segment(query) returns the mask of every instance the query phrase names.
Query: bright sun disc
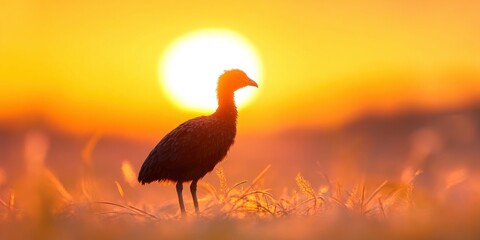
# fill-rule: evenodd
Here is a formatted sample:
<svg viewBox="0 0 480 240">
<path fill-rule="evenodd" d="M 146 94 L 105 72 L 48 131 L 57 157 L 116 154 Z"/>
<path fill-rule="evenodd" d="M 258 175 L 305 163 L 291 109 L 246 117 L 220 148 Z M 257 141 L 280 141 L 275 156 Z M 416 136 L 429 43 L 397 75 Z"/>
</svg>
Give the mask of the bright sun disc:
<svg viewBox="0 0 480 240">
<path fill-rule="evenodd" d="M 260 61 L 252 45 L 240 35 L 232 31 L 213 29 L 211 30 L 202 30 L 191 33 L 176 40 L 167 50 L 161 61 L 160 71 L 161 81 L 167 94 L 172 101 L 180 107 L 202 111 L 211 111 L 217 108 L 216 89 L 218 78 L 225 70 L 234 69 L 241 69 L 251 78 L 260 84 L 261 79 Z M 242 107 L 248 103 L 256 93 L 253 88 L 246 87 L 237 91 L 235 95 L 236 102 L 238 107 Z"/>
</svg>

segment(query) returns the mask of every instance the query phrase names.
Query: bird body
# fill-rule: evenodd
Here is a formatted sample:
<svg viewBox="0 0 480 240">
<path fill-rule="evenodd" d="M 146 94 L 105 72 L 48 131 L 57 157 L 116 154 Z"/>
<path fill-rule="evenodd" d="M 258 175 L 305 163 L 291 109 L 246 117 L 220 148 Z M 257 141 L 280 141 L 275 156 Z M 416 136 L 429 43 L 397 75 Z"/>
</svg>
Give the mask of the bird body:
<svg viewBox="0 0 480 240">
<path fill-rule="evenodd" d="M 191 119 L 183 123 L 166 135 L 149 154 L 142 167 L 139 175 L 139 179 L 142 184 L 154 181 L 180 181 L 184 182 L 189 181 L 203 177 L 208 172 L 212 171 L 216 164 L 222 160 L 226 155 L 230 146 L 234 143 L 234 139 L 236 134 L 236 127 L 234 122 L 224 120 L 214 114 L 210 116 L 203 116 Z M 209 151 L 205 151 L 208 147 Z"/>
<path fill-rule="evenodd" d="M 183 182 L 193 181 L 190 188 L 194 202 L 196 212 L 199 212 L 196 194 L 196 187 L 198 180 L 209 172 L 213 170 L 217 163 L 223 160 L 234 141 L 236 135 L 237 111 L 234 100 L 234 92 L 239 89 L 246 86 L 253 86 L 257 87 L 259 86 L 242 71 L 237 69 L 224 72 L 219 78 L 217 89 L 218 107 L 214 113 L 208 116 L 202 116 L 191 119 L 181 124 L 166 135 L 155 147 L 150 153 L 143 164 L 139 173 L 138 180 L 141 184 L 150 183 L 156 181 L 171 181 L 177 183 L 177 192 L 182 214 L 186 215 L 182 197 Z"/>
</svg>

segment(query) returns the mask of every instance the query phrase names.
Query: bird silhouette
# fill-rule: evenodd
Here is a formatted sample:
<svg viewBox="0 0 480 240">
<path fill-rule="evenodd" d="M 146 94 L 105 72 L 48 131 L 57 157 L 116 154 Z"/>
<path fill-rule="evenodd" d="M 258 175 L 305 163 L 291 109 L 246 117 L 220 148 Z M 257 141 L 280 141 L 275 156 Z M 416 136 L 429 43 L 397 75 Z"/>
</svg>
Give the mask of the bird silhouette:
<svg viewBox="0 0 480 240">
<path fill-rule="evenodd" d="M 242 71 L 237 69 L 233 69 L 224 72 L 218 79 L 217 90 L 218 107 L 214 113 L 208 116 L 202 116 L 191 119 L 181 124 L 166 135 L 160 141 L 150 153 L 145 160 L 138 175 L 138 181 L 143 184 L 155 181 L 169 181 L 176 182 L 176 188 L 182 217 L 186 215 L 182 192 L 184 182 L 192 181 L 190 188 L 195 208 L 196 215 L 200 213 L 196 194 L 198 181 L 209 172 L 213 170 L 217 163 L 223 160 L 234 141 L 236 134 L 237 117 L 238 113 L 236 107 L 234 99 L 234 92 L 239 89 L 248 86 L 258 87 L 257 83 L 251 79 Z"/>
</svg>

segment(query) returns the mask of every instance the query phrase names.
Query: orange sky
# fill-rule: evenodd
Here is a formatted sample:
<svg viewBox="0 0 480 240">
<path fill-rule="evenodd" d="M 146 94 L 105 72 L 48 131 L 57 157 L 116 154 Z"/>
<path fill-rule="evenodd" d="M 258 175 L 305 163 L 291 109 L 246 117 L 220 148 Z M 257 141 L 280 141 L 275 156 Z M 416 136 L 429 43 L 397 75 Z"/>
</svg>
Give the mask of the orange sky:
<svg viewBox="0 0 480 240">
<path fill-rule="evenodd" d="M 233 3 L 210 1 L 59 1 L 1 1 L 0 16 L 0 121 L 42 116 L 55 126 L 73 132 L 101 132 L 132 135 L 155 136 L 198 114 L 176 108 L 164 96 L 157 77 L 159 60 L 166 47 L 179 36 L 203 28 L 226 28 L 240 33 L 254 45 L 262 58 L 264 76 L 256 100 L 240 112 L 240 127 L 245 131 L 277 130 L 286 127 L 339 125 L 366 111 L 389 113 L 412 106 L 428 109 L 459 106 L 480 97 L 480 3 L 475 1 L 363 1 L 359 4 L 348 1 L 240 1 Z"/>
</svg>

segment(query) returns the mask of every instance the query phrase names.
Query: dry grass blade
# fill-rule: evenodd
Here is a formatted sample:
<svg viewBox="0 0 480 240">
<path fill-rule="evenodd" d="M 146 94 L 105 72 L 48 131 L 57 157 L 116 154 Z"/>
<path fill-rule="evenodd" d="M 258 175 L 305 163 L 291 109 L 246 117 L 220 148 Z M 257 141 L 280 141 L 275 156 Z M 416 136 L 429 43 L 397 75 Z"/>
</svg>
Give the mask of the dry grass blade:
<svg viewBox="0 0 480 240">
<path fill-rule="evenodd" d="M 103 212 L 98 212 L 94 214 L 99 215 L 111 215 L 111 217 L 116 217 L 120 215 L 136 216 L 140 216 L 141 215 L 136 213 L 130 212 L 126 212 L 110 211 L 105 211 Z"/>
<path fill-rule="evenodd" d="M 123 190 L 123 189 L 118 181 L 115 181 L 115 184 L 118 192 L 122 199 L 125 200 L 125 194 Z"/>
<path fill-rule="evenodd" d="M 235 195 L 231 197 L 236 199 L 232 205 L 232 208 L 227 213 L 231 213 L 238 210 L 239 209 L 246 209 L 249 207 L 244 207 L 249 203 L 254 203 L 258 208 L 258 206 L 262 206 L 262 208 L 268 208 L 264 206 L 263 207 L 263 202 L 259 200 L 258 195 L 265 196 L 270 198 L 273 199 L 273 195 L 265 191 L 257 190 L 251 192 L 239 195 Z M 249 197 L 255 197 L 255 200 L 249 199 Z M 272 210 L 268 210 L 269 213 Z"/>
<path fill-rule="evenodd" d="M 115 203 L 102 201 L 97 201 L 99 202 L 93 202 L 99 204 L 110 205 L 126 209 L 130 209 L 129 208 L 123 205 Z"/>
<path fill-rule="evenodd" d="M 9 202 L 9 209 L 11 212 L 14 208 L 15 202 L 15 194 L 12 192 L 11 191 Z"/>
<path fill-rule="evenodd" d="M 335 197 L 333 196 L 331 196 L 330 199 L 331 199 L 336 203 L 343 207 L 348 208 L 348 205 L 345 203 L 344 203 Z"/>
<path fill-rule="evenodd" d="M 389 181 L 385 181 L 380 185 L 375 189 L 375 190 L 369 197 L 365 203 L 365 205 L 368 205 L 370 202 L 379 192 L 388 182 Z"/>
<path fill-rule="evenodd" d="M 72 197 L 68 192 L 60 181 L 50 170 L 46 169 L 45 170 L 45 174 L 49 180 L 53 183 L 54 186 L 57 190 L 62 196 L 66 201 L 72 201 L 73 198 Z"/>
<path fill-rule="evenodd" d="M 368 203 L 369 202 L 365 203 L 365 197 L 366 187 L 364 183 L 362 186 L 361 195 L 361 199 L 360 204 L 361 202 L 362 209 L 363 211 L 364 205 L 366 208 L 366 206 Z"/>
<path fill-rule="evenodd" d="M 243 181 L 242 181 L 238 183 L 233 186 L 228 190 L 227 195 L 233 190 L 239 186 L 248 182 L 245 180 Z"/>
<path fill-rule="evenodd" d="M 9 205 L 4 201 L 0 199 L 0 203 L 3 205 L 5 206 L 3 207 L 9 208 Z"/>
<path fill-rule="evenodd" d="M 159 219 L 156 216 L 138 208 L 134 207 L 130 205 L 126 206 L 120 204 L 109 202 L 100 201 L 98 202 L 93 202 L 99 204 L 109 205 L 121 208 L 129 211 L 139 216 L 147 216 L 155 219 Z M 114 213 L 118 213 L 120 212 L 116 212 Z"/>
<path fill-rule="evenodd" d="M 273 216 L 275 215 L 275 212 L 262 205 L 261 202 L 248 199 L 246 199 L 245 202 L 246 204 L 241 205 L 236 208 L 235 211 L 239 210 L 252 212 L 255 213 L 260 213 L 264 212 L 268 213 Z M 248 205 L 248 203 L 254 204 L 253 205 L 254 207 Z"/>
<path fill-rule="evenodd" d="M 250 185 L 244 192 L 245 193 L 251 190 L 262 177 L 263 179 L 263 177 L 269 169 L 270 169 L 271 165 L 269 165 L 263 169 L 256 177 L 252 182 Z"/>
<path fill-rule="evenodd" d="M 87 166 L 91 166 L 92 162 L 91 156 L 94 149 L 101 137 L 101 134 L 97 134 L 99 133 L 92 135 L 91 137 L 88 141 L 86 145 L 84 147 L 81 154 L 83 163 Z"/>
<path fill-rule="evenodd" d="M 383 218 L 386 219 L 387 219 L 386 213 L 384 208 L 382 200 L 379 198 L 378 201 L 382 214 Z"/>
<path fill-rule="evenodd" d="M 256 190 L 254 191 L 240 195 L 241 196 L 237 196 L 241 199 L 247 197 L 251 195 L 260 194 L 274 198 L 273 197 L 273 195 L 267 192 L 259 190 Z"/>
<path fill-rule="evenodd" d="M 132 209 L 136 210 L 136 211 L 148 216 L 152 217 L 150 218 L 159 219 L 154 215 L 149 213 L 143 210 L 138 208 L 131 205 L 128 205 L 128 207 L 130 207 Z"/>
<path fill-rule="evenodd" d="M 217 195 L 217 190 L 210 184 L 206 182 L 202 181 L 200 182 L 199 182 L 198 186 L 207 191 L 211 196 L 215 197 L 215 199 L 219 200 L 221 199 L 219 195 L 218 193 Z"/>
<path fill-rule="evenodd" d="M 272 165 L 269 165 L 263 169 L 252 182 L 246 190 L 245 189 L 241 195 L 241 196 L 244 195 L 252 189 L 260 179 L 264 176 L 271 166 Z M 238 203 L 242 198 L 240 197 L 233 203 L 231 209 L 227 212 L 232 212 L 236 207 Z M 239 184 L 238 184 L 234 186 L 241 185 Z"/>
</svg>

